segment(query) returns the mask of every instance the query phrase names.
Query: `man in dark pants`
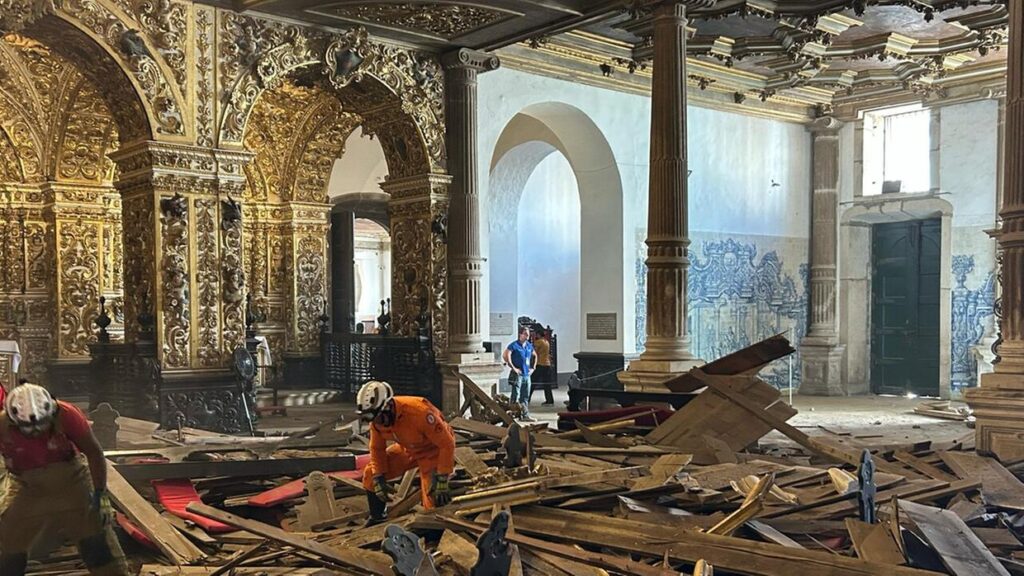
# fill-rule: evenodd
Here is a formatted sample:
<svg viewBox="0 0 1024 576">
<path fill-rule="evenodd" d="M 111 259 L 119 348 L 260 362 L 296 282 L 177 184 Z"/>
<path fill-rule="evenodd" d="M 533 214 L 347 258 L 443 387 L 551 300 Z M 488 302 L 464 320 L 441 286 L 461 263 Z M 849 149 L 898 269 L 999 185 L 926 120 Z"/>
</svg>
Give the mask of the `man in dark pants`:
<svg viewBox="0 0 1024 576">
<path fill-rule="evenodd" d="M 556 377 L 552 370 L 552 365 L 550 351 L 550 345 L 542 330 L 538 330 L 534 333 L 533 344 L 537 359 L 537 364 L 534 375 L 531 380 L 534 385 L 531 389 L 530 394 L 532 399 L 533 390 L 539 385 L 543 387 L 545 399 L 543 406 L 552 406 L 554 403 L 553 398 L 552 387 Z"/>
</svg>

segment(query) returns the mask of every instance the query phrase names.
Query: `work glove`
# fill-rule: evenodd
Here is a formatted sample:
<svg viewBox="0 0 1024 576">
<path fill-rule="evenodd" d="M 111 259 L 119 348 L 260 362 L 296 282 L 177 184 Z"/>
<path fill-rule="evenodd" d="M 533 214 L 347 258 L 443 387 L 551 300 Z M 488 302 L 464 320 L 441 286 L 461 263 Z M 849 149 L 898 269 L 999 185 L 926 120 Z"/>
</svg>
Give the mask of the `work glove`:
<svg viewBox="0 0 1024 576">
<path fill-rule="evenodd" d="M 99 516 L 104 525 L 110 524 L 113 520 L 114 516 L 114 512 L 110 502 L 109 498 L 105 489 L 95 489 L 92 494 L 90 506 L 91 511 Z"/>
<path fill-rule="evenodd" d="M 385 476 L 379 475 L 374 478 L 374 493 L 380 500 L 386 503 L 390 503 L 391 497 L 395 492 L 395 490 L 387 481 Z"/>
<path fill-rule="evenodd" d="M 445 506 L 451 503 L 452 497 L 449 481 L 449 476 L 444 474 L 434 473 L 431 491 L 432 499 L 435 505 L 441 507 Z"/>
</svg>

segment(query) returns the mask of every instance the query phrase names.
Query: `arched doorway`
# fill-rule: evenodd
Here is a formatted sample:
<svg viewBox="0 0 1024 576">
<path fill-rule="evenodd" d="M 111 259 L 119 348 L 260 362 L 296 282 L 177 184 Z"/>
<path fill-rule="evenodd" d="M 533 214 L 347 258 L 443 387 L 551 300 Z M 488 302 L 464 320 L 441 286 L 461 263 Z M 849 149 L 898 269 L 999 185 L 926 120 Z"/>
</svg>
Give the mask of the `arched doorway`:
<svg viewBox="0 0 1024 576">
<path fill-rule="evenodd" d="M 538 311 L 553 315 L 553 319 L 536 318 L 559 333 L 559 372 L 569 372 L 576 368 L 575 353 L 623 353 L 623 327 L 632 323 L 632 312 L 624 306 L 623 204 L 622 184 L 616 160 L 602 132 L 584 112 L 566 103 L 549 102 L 528 106 L 509 121 L 499 138 L 492 157 L 487 197 L 488 232 L 485 246 L 489 247 L 487 269 L 492 321 L 491 340 L 509 341 L 508 321 L 530 312 L 531 294 L 550 294 L 534 297 Z M 545 254 L 545 246 L 557 247 L 557 253 Z M 539 207 L 544 215 L 534 215 L 531 204 Z M 503 313 L 512 315 L 509 320 L 496 315 Z"/>
<path fill-rule="evenodd" d="M 8 351 L 15 342 L 23 360 L 18 368 L 18 377 L 44 384 L 64 398 L 87 399 L 91 379 L 89 345 L 96 341 L 95 321 L 100 312 L 100 297 L 105 298 L 111 321 L 107 332 L 115 339 L 122 338 L 126 326 L 125 311 L 122 199 L 115 186 L 121 177 L 109 156 L 117 150 L 157 137 L 144 96 L 133 82 L 131 72 L 103 37 L 92 37 L 70 12 L 56 11 L 0 38 L 0 191 L 0 338 Z M 0 378 L 6 385 L 14 380 Z"/>
<path fill-rule="evenodd" d="M 332 327 L 335 332 L 360 331 L 377 332 L 377 318 L 381 313 L 381 301 L 391 298 L 391 250 L 390 221 L 388 210 L 389 195 L 379 189 L 388 177 L 386 158 L 379 142 L 353 131 L 346 142 L 344 155 L 335 162 L 328 187 L 328 193 L 332 203 L 331 221 Z"/>
<path fill-rule="evenodd" d="M 384 193 L 388 228 L 396 249 L 391 281 L 392 332 L 405 335 L 415 334 L 422 317 L 428 321 L 435 350 L 445 350 L 447 337 L 446 260 L 443 228 L 437 225 L 446 211 L 445 191 L 449 178 L 443 174 L 443 126 L 432 102 L 440 103 L 439 85 L 414 77 L 414 70 L 401 67 L 409 64 L 368 41 L 364 30 L 355 29 L 340 39 L 323 45 L 321 37 L 312 38 L 309 53 L 270 53 L 274 78 L 262 78 L 257 71 L 238 80 L 235 91 L 257 90 L 255 102 L 232 102 L 222 129 L 222 139 L 236 139 L 236 124 L 244 125 L 243 144 L 257 155 L 246 171 L 249 188 L 246 208 L 256 217 L 246 219 L 256 247 L 248 264 L 254 269 L 252 289 L 268 320 L 261 327 L 284 353 L 286 386 L 300 387 L 319 380 L 321 325 L 325 322 L 346 331 L 354 319 L 346 305 L 340 318 L 329 319 L 336 299 L 354 302 L 353 274 L 337 275 L 330 263 L 332 208 L 332 191 L 340 202 L 361 202 Z M 341 53 L 360 53 L 362 65 L 354 69 L 338 64 Z M 334 279 L 353 287 L 329 294 Z M 416 61 L 416 67 L 428 68 L 437 64 Z M 349 236 L 346 231 L 338 230 L 336 239 Z M 343 261 L 354 261 L 346 255 L 336 256 Z M 361 164 L 358 171 L 345 163 Z"/>
</svg>

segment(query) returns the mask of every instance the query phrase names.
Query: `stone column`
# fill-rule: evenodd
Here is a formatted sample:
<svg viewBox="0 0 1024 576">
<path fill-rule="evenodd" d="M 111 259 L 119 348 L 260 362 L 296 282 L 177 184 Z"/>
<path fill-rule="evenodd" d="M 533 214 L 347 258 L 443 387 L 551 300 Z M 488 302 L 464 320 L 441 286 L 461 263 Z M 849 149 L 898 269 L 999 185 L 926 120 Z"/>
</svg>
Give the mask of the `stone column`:
<svg viewBox="0 0 1024 576">
<path fill-rule="evenodd" d="M 448 169 L 453 181 L 449 190 L 450 203 L 448 223 L 449 227 L 448 253 L 450 270 L 449 332 L 449 352 L 454 363 L 477 360 L 483 351 L 481 285 L 483 259 L 480 250 L 480 224 L 479 213 L 477 136 L 478 128 L 477 73 L 498 69 L 500 62 L 495 55 L 460 48 L 443 56 L 442 61 L 445 70 L 446 124 L 446 143 L 448 158 Z"/>
<path fill-rule="evenodd" d="M 493 355 L 484 354 L 482 327 L 483 306 L 481 284 L 483 261 L 480 248 L 480 218 L 479 214 L 477 137 L 478 131 L 477 77 L 479 73 L 496 70 L 501 64 L 495 55 L 464 49 L 459 49 L 442 56 L 445 80 L 448 169 L 452 177 L 450 189 L 448 260 L 450 285 L 449 310 L 449 370 L 443 370 L 443 384 L 442 401 L 446 410 L 455 410 L 462 404 L 461 381 L 452 374 L 453 370 L 469 377 L 486 391 L 499 378 L 502 366 L 494 361 Z"/>
<path fill-rule="evenodd" d="M 347 333 L 355 331 L 355 313 L 356 309 L 355 294 L 354 253 L 354 226 L 355 216 L 352 210 L 344 209 L 333 205 L 331 213 L 331 303 L 332 331 L 336 333 Z"/>
<path fill-rule="evenodd" d="M 837 274 L 838 234 L 839 131 L 843 124 L 830 117 L 816 119 L 810 128 L 813 140 L 813 160 L 812 221 L 810 237 L 810 314 L 808 332 L 800 345 L 803 379 L 800 393 L 816 395 L 841 395 L 846 393 L 841 377 L 844 347 L 838 344 L 837 325 L 837 298 L 838 278 Z"/>
<path fill-rule="evenodd" d="M 686 49 L 686 4 L 701 5 L 707 3 L 668 1 L 656 6 L 653 18 L 653 72 L 648 226 L 646 350 L 637 361 L 632 362 L 626 372 L 620 373 L 620 380 L 628 390 L 663 390 L 662 382 L 703 362 L 690 353 L 687 331 L 686 293 L 688 261 L 687 152 L 686 121 L 687 92 Z"/>
<path fill-rule="evenodd" d="M 993 454 L 1005 461 L 1016 461 L 1024 457 L 1024 377 L 1024 2 L 1009 2 L 1009 36 L 1008 51 L 1004 171 L 1002 204 L 1000 212 L 1001 226 L 994 234 L 999 246 L 1001 296 L 997 306 L 1001 343 L 996 350 L 1000 359 L 993 373 L 982 376 L 980 387 L 968 390 L 966 397 L 976 416 L 976 445 L 980 452 Z"/>
</svg>

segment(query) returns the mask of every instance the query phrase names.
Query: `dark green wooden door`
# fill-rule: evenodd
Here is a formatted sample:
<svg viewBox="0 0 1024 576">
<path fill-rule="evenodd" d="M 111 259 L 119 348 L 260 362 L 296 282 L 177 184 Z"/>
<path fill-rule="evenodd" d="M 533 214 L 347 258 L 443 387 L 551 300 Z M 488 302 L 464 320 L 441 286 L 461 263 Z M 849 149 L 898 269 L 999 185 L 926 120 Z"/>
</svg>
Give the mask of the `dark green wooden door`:
<svg viewBox="0 0 1024 576">
<path fill-rule="evenodd" d="M 938 396 L 939 390 L 939 322 L 940 296 L 941 219 L 874 225 L 873 230 L 872 255 L 873 270 L 872 287 L 871 373 L 872 390 L 876 393 Z"/>
</svg>

